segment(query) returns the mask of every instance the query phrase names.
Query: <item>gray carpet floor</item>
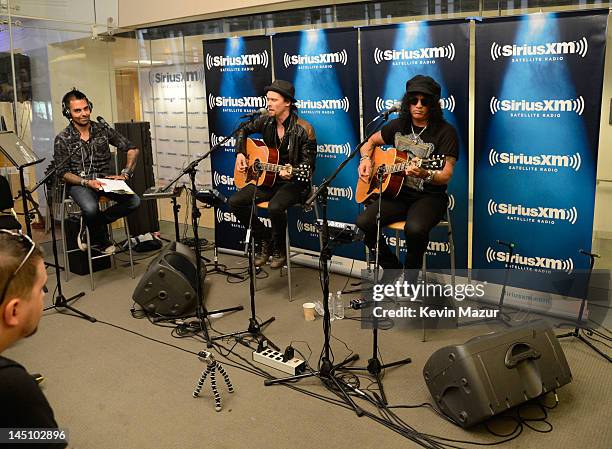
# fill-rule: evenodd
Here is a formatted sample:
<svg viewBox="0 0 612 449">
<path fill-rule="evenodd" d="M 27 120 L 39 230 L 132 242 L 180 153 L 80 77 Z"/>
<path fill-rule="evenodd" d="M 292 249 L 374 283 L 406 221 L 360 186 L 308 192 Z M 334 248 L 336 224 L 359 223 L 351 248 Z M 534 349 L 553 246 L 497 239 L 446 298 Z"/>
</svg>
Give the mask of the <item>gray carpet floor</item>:
<svg viewBox="0 0 612 449">
<path fill-rule="evenodd" d="M 119 448 L 123 449 L 276 448 L 403 448 L 420 446 L 367 417 L 358 418 L 351 410 L 330 404 L 283 386 L 264 386 L 263 378 L 237 368 L 238 358 L 217 356 L 228 372 L 237 391 L 229 395 L 220 376 L 218 380 L 224 409 L 215 413 L 212 394 L 207 382 L 200 398 L 194 399 L 191 394 L 205 365 L 193 354 L 206 348 L 202 342 L 192 338 L 173 338 L 170 328 L 155 326 L 145 319 L 134 319 L 131 314 L 133 290 L 149 262 L 143 259 L 136 267 L 136 279 L 131 279 L 125 266 L 96 273 L 97 288 L 92 293 L 87 276 L 75 276 L 63 285 L 66 297 L 83 290 L 87 294 L 72 305 L 98 319 L 96 324 L 52 310 L 45 313 L 36 334 L 9 349 L 4 355 L 18 360 L 32 372 L 42 372 L 46 378 L 43 389 L 55 412 L 58 423 L 69 430 L 70 447 L 82 449 Z M 540 433 L 525 427 L 520 437 L 499 446 L 507 448 L 612 448 L 610 417 L 612 377 L 610 366 L 586 346 L 574 340 L 563 340 L 561 344 L 573 374 L 573 382 L 558 390 L 559 405 L 548 413 L 548 422 L 554 427 L 550 433 Z M 283 348 L 291 342 L 316 366 L 323 343 L 322 319 L 307 323 L 302 316 L 302 303 L 321 298 L 318 274 L 314 269 L 294 267 L 294 302 L 288 302 L 286 278 L 268 269 L 269 277 L 259 280 L 256 296 L 257 314 L 262 320 L 274 315 L 277 319 L 265 329 L 265 336 Z M 411 356 L 412 364 L 385 370 L 384 385 L 391 404 L 411 405 L 432 401 L 422 376 L 423 366 L 433 352 L 446 345 L 461 343 L 469 338 L 493 330 L 488 326 L 471 326 L 457 330 L 429 331 L 427 341 L 422 343 L 420 329 L 379 332 L 380 355 L 384 362 Z M 205 282 L 205 299 L 208 310 L 243 304 L 246 310 L 211 319 L 212 333 L 246 329 L 249 316 L 249 282 L 230 284 L 223 275 L 209 275 Z M 417 431 L 453 439 L 476 441 L 489 445 L 498 440 L 481 425 L 465 431 L 445 421 L 427 408 L 396 409 L 398 416 Z M 348 319 L 359 314 L 348 310 L 346 319 L 332 322 L 332 347 L 334 359 L 339 362 L 352 352 L 360 354 L 361 365 L 372 355 L 372 331 L 361 329 L 358 321 Z M 292 386 L 335 399 L 317 378 L 308 378 Z M 221 254 L 221 261 L 232 268 L 245 269 L 245 259 Z M 514 427 L 509 420 L 494 419 L 489 426 L 502 434 Z M 331 288 L 333 292 L 344 287 L 347 277 L 331 275 Z M 239 344 L 232 349 L 243 358 L 251 360 L 251 351 Z M 359 376 L 361 389 L 373 388 L 369 377 Z M 546 431 L 546 424 L 534 421 L 533 426 Z M 535 418 L 534 409 L 525 409 L 526 416 Z M 227 348 L 234 347 L 231 341 L 221 342 Z M 283 374 L 266 367 L 275 377 Z M 55 285 L 51 276 L 49 286 Z"/>
</svg>

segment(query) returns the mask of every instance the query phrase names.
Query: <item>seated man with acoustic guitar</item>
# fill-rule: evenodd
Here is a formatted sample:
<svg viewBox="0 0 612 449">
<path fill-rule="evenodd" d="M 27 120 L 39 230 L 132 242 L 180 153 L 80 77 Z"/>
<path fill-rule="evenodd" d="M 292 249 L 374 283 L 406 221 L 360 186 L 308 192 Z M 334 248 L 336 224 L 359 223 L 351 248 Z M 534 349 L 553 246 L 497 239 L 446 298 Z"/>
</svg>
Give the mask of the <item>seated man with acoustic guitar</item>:
<svg viewBox="0 0 612 449">
<path fill-rule="evenodd" d="M 282 267 L 286 261 L 285 235 L 287 223 L 286 212 L 290 206 L 300 203 L 310 187 L 310 177 L 314 167 L 317 149 L 314 129 L 309 123 L 297 116 L 294 87 L 289 81 L 275 80 L 265 91 L 268 105 L 267 112 L 242 128 L 237 135 L 236 152 L 235 179 L 238 180 L 240 174 L 247 175 L 253 171 L 255 156 L 247 153 L 247 136 L 256 133 L 262 133 L 264 142 L 258 146 L 268 146 L 270 155 L 275 154 L 275 159 L 261 162 L 270 163 L 259 167 L 265 169 L 265 177 L 272 181 L 265 184 L 258 182 L 256 187 L 253 183 L 248 183 L 240 190 L 230 197 L 229 204 L 231 210 L 244 226 L 248 227 L 251 214 L 251 203 L 255 192 L 255 203 L 269 201 L 268 212 L 272 226 L 271 231 L 255 216 L 252 225 L 256 249 L 255 266 L 264 266 L 272 255 L 271 268 L 276 269 Z M 297 167 L 307 168 L 308 175 L 306 179 L 294 175 Z M 241 176 L 249 179 L 253 176 Z"/>
<path fill-rule="evenodd" d="M 401 172 L 393 173 L 394 177 L 400 176 L 400 182 L 395 185 L 390 194 L 384 188 L 388 182 L 383 181 L 381 209 L 381 228 L 394 222 L 405 220 L 406 256 L 403 267 L 408 270 L 409 282 L 414 282 L 428 244 L 430 231 L 444 216 L 448 202 L 446 188 L 451 179 L 458 154 L 458 139 L 455 129 L 444 119 L 440 104 L 441 86 L 429 76 L 418 75 L 406 82 L 406 91 L 402 100 L 399 118 L 391 121 L 371 137 L 361 149 L 361 158 L 358 171 L 360 185 L 377 185 L 377 158 L 394 150 L 382 151 L 378 146 L 391 145 L 395 147 L 397 168 Z M 373 254 L 376 247 L 378 201 L 372 201 L 357 220 L 358 227 L 364 231 L 366 244 Z M 387 270 L 402 269 L 402 265 L 381 236 L 379 244 L 379 264 L 386 272 L 382 282 L 389 282 L 394 279 Z M 442 170 L 426 170 L 420 161 L 439 161 L 445 159 Z M 414 164 L 401 163 L 413 159 Z M 391 178 L 390 173 L 384 176 Z"/>
</svg>

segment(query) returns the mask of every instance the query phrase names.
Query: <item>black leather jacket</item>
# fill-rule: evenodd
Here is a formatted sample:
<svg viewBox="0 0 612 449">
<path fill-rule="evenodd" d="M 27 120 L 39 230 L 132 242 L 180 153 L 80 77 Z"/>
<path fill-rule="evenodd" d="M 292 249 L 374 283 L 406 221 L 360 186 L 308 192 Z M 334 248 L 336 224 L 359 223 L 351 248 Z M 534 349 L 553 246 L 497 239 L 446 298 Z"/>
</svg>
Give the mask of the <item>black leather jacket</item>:
<svg viewBox="0 0 612 449">
<path fill-rule="evenodd" d="M 292 112 L 285 122 L 285 137 L 288 147 L 288 161 L 293 167 L 303 164 L 309 164 L 312 173 L 314 172 L 317 152 L 317 145 L 314 129 L 310 123 L 298 117 L 296 113 Z M 248 124 L 237 134 L 236 152 L 245 154 L 246 143 L 246 139 L 250 134 L 257 133 L 261 133 L 265 144 L 269 147 L 275 148 L 278 144 L 275 117 L 262 116 Z"/>
</svg>

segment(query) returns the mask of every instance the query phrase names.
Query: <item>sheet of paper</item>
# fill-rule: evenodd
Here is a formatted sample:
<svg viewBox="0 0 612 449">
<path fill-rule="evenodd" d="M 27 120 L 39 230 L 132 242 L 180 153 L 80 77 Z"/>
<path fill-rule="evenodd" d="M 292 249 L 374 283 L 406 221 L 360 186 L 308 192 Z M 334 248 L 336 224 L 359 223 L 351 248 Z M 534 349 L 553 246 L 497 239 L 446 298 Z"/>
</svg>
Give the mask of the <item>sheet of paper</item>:
<svg viewBox="0 0 612 449">
<path fill-rule="evenodd" d="M 121 194 L 134 194 L 134 191 L 129 187 L 125 181 L 120 180 L 101 178 L 96 179 L 103 184 L 103 191 L 106 192 Z"/>
</svg>

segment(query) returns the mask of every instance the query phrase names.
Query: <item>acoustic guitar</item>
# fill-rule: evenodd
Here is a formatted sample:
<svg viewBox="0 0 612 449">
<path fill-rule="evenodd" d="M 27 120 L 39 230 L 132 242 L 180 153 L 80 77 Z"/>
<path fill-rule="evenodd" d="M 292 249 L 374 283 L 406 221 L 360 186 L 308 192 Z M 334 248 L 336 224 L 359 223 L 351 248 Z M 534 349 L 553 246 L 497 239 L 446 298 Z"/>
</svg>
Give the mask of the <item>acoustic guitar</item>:
<svg viewBox="0 0 612 449">
<path fill-rule="evenodd" d="M 280 155 L 277 149 L 267 147 L 264 142 L 256 139 L 248 138 L 246 142 L 246 156 L 248 166 L 246 172 L 240 172 L 235 167 L 234 174 L 234 183 L 240 190 L 249 184 L 268 187 L 273 186 L 280 171 L 285 169 L 292 175 L 292 179 L 302 182 L 310 182 L 310 166 L 307 164 L 301 164 L 297 167 L 293 167 L 289 164 L 278 164 Z"/>
<path fill-rule="evenodd" d="M 371 155 L 372 165 L 372 169 L 367 183 L 359 178 L 356 188 L 356 193 L 355 198 L 358 203 L 363 203 L 373 195 L 381 194 L 386 197 L 396 197 L 400 191 L 406 176 L 404 171 L 411 166 L 415 166 L 427 169 L 433 169 L 438 170 L 443 168 L 445 164 L 445 157 L 442 155 L 437 155 L 430 158 L 421 158 L 411 157 L 407 152 L 391 148 L 384 150 L 380 147 L 376 147 Z M 382 184 L 379 177 L 382 172 Z"/>
</svg>

